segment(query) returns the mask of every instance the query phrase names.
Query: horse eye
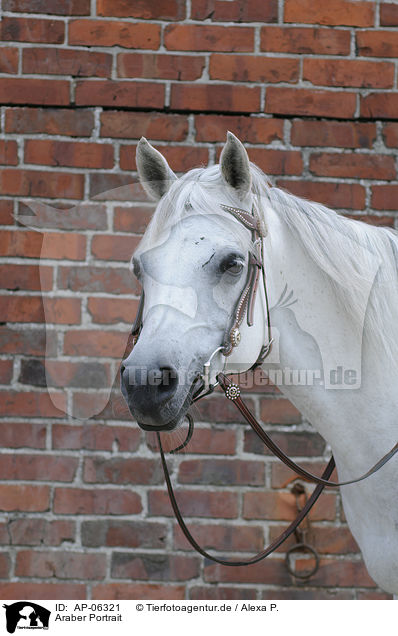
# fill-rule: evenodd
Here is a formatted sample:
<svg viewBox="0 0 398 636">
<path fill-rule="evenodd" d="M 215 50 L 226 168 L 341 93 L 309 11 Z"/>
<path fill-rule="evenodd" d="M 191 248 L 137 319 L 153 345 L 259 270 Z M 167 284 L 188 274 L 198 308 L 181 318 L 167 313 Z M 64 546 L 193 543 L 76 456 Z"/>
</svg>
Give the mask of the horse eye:
<svg viewBox="0 0 398 636">
<path fill-rule="evenodd" d="M 221 264 L 221 271 L 224 272 L 228 271 L 229 274 L 237 275 L 241 273 L 243 269 L 244 265 L 242 261 L 238 259 L 236 255 L 231 255 L 224 259 Z"/>
<path fill-rule="evenodd" d="M 243 269 L 243 264 L 242 262 L 236 261 L 234 264 L 229 267 L 228 268 L 228 272 L 229 272 L 236 275 L 239 274 L 240 274 Z"/>
</svg>

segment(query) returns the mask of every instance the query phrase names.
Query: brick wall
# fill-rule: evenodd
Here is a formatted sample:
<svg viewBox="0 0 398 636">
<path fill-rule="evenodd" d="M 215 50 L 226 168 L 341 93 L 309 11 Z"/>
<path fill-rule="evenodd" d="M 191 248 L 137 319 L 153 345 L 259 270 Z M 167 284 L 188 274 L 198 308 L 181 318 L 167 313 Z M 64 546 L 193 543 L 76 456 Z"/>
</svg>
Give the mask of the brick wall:
<svg viewBox="0 0 398 636">
<path fill-rule="evenodd" d="M 117 368 L 136 307 L 138 290 L 128 271 L 128 261 L 153 209 L 135 186 L 135 145 L 142 134 L 162 150 L 176 172 L 216 161 L 229 128 L 246 144 L 251 159 L 269 174 L 274 183 L 371 223 L 394 226 L 397 210 L 398 93 L 397 89 L 398 3 L 353 0 L 2 0 L 0 63 L 1 138 L 0 143 L 0 277 L 2 282 L 0 340 L 1 423 L 0 500 L 0 597 L 5 598 L 311 598 L 344 599 L 387 598 L 369 578 L 345 521 L 338 490 L 326 493 L 312 513 L 311 541 L 322 556 L 318 574 L 303 583 L 291 577 L 284 568 L 284 548 L 260 565 L 237 569 L 211 565 L 192 553 L 173 521 L 154 445 L 132 423 L 118 392 Z M 238 420 L 235 409 L 218 395 L 199 406 L 197 432 L 188 453 L 169 459 L 183 509 L 201 544 L 236 557 L 259 549 L 295 516 L 292 475 L 266 452 Z M 249 395 L 249 401 L 268 429 L 289 454 L 319 472 L 327 455 L 323 441 L 281 395 L 269 387 Z M 28 216 L 36 201 L 36 218 Z"/>
</svg>

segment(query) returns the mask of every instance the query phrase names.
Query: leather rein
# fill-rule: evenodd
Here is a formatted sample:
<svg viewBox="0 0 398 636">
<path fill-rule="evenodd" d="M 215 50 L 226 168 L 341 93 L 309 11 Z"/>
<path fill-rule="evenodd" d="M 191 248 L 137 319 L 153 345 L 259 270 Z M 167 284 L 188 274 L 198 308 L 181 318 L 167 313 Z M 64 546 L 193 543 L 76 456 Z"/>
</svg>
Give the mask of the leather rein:
<svg viewBox="0 0 398 636">
<path fill-rule="evenodd" d="M 253 370 L 261 365 L 270 352 L 272 345 L 271 325 L 263 257 L 263 239 L 267 234 L 262 222 L 253 209 L 251 214 L 243 210 L 229 206 L 221 205 L 224 210 L 230 213 L 252 232 L 253 251 L 249 251 L 248 271 L 246 283 L 237 303 L 231 323 L 226 332 L 223 345 L 217 348 L 204 366 L 201 385 L 193 396 L 191 405 L 214 391 L 217 384 L 222 388 L 226 397 L 231 400 L 254 432 L 273 454 L 279 458 L 285 465 L 303 479 L 317 485 L 291 524 L 266 548 L 254 556 L 244 560 L 226 560 L 210 554 L 197 543 L 185 523 L 175 496 L 163 448 L 159 431 L 156 431 L 161 461 L 168 493 L 175 517 L 184 535 L 193 548 L 204 557 L 219 564 L 227 566 L 245 566 L 256 563 L 264 559 L 277 549 L 286 539 L 296 532 L 299 525 L 308 514 L 325 487 L 337 487 L 357 483 L 370 477 L 386 464 L 398 451 L 398 443 L 371 468 L 358 478 L 342 482 L 329 481 L 335 467 L 335 461 L 332 455 L 320 478 L 312 474 L 291 460 L 267 434 L 243 401 L 239 385 L 232 381 L 223 373 L 218 373 L 215 384 L 210 384 L 210 366 L 213 356 L 220 351 L 226 357 L 232 353 L 234 347 L 239 345 L 241 338 L 239 329 L 246 314 L 248 326 L 253 326 L 253 312 L 260 276 L 262 276 L 266 313 L 268 342 L 261 348 L 258 358 L 249 370 Z M 142 292 L 138 310 L 132 332 L 134 346 L 141 332 L 144 302 L 144 292 Z M 189 423 L 187 436 L 184 442 L 169 453 L 175 454 L 187 446 L 193 434 L 194 424 L 192 416 L 188 413 L 186 417 Z M 314 550 L 305 544 L 298 544 L 311 550 L 316 555 Z"/>
</svg>

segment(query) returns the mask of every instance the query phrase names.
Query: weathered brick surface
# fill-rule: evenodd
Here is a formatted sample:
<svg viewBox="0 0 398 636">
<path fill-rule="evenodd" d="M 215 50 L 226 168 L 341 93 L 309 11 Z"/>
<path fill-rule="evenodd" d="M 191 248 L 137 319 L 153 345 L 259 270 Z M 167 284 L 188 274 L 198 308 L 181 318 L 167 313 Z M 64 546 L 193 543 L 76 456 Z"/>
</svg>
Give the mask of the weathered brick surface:
<svg viewBox="0 0 398 636">
<path fill-rule="evenodd" d="M 312 512 L 310 539 L 321 555 L 320 571 L 303 586 L 288 574 L 283 562 L 286 543 L 273 558 L 249 568 L 224 568 L 206 563 L 194 553 L 175 522 L 162 477 L 155 435 L 143 433 L 132 420 L 119 391 L 119 362 L 129 347 L 129 328 L 136 311 L 140 287 L 128 268 L 130 259 L 155 209 L 137 182 L 135 149 L 142 135 L 164 154 L 176 173 L 217 161 L 228 129 L 245 142 L 251 160 L 267 172 L 275 185 L 368 223 L 396 228 L 398 211 L 397 149 L 398 145 L 398 4 L 384 0 L 134 0 L 1 0 L 0 39 L 0 511 L 0 596 L 5 599 L 135 599 L 390 599 L 371 582 L 348 528 L 337 489 L 324 494 Z M 295 515 L 294 474 L 276 461 L 249 430 L 242 431 L 237 410 L 218 393 L 197 405 L 195 434 L 186 454 L 167 457 L 181 508 L 199 543 L 218 554 L 254 553 L 283 530 Z M 261 382 L 248 390 L 247 402 L 282 449 L 318 475 L 325 465 L 326 445 L 275 387 Z M 181 430 L 163 441 L 168 451 L 180 443 Z"/>
</svg>

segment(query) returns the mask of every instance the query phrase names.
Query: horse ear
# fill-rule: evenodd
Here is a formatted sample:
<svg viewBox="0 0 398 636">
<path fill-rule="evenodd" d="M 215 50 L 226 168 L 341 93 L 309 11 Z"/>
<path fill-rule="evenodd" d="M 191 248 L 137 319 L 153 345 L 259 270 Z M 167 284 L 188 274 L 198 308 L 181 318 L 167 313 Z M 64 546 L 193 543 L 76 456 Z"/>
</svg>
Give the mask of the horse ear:
<svg viewBox="0 0 398 636">
<path fill-rule="evenodd" d="M 228 131 L 227 136 L 227 141 L 222 151 L 220 159 L 220 165 L 222 174 L 227 183 L 237 191 L 239 198 L 243 199 L 250 190 L 252 181 L 251 178 L 250 165 L 248 155 L 243 145 L 237 137 L 232 133 Z"/>
<path fill-rule="evenodd" d="M 158 200 L 167 192 L 171 185 L 177 178 L 160 152 L 153 148 L 143 136 L 138 143 L 136 154 L 136 160 L 139 178 L 144 189 L 151 198 Z"/>
</svg>

